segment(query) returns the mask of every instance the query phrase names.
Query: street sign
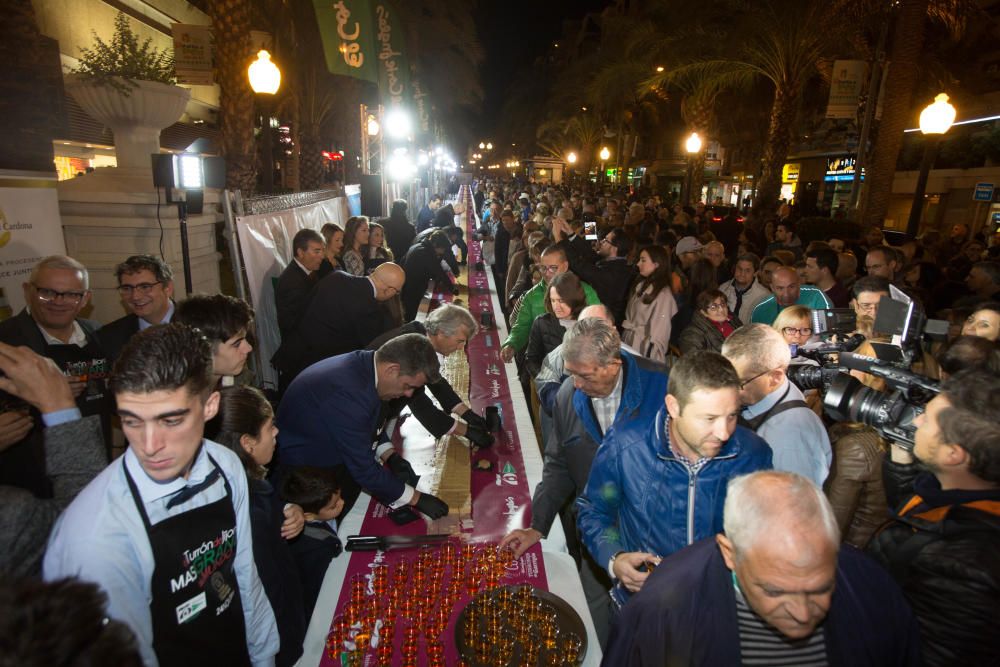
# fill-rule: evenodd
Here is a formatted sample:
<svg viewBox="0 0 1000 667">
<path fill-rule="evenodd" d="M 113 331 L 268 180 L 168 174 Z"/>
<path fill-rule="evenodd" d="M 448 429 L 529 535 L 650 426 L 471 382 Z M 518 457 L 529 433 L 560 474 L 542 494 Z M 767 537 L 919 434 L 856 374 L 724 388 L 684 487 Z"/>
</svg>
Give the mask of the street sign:
<svg viewBox="0 0 1000 667">
<path fill-rule="evenodd" d="M 973 201 L 979 201 L 988 202 L 992 201 L 993 197 L 994 183 L 977 183 L 974 190 Z"/>
</svg>

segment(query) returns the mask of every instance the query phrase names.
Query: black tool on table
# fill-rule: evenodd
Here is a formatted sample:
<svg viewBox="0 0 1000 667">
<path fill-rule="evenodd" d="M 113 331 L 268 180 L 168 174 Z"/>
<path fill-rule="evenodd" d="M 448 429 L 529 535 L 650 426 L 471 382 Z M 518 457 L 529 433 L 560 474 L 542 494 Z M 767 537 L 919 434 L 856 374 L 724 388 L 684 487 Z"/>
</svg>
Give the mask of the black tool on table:
<svg viewBox="0 0 1000 667">
<path fill-rule="evenodd" d="M 385 536 L 348 536 L 346 547 L 346 551 L 386 551 L 396 549 L 416 548 L 425 545 L 440 544 L 447 541 L 451 536 L 447 534 L 432 534 L 428 535 L 404 536 L 393 535 Z"/>
</svg>

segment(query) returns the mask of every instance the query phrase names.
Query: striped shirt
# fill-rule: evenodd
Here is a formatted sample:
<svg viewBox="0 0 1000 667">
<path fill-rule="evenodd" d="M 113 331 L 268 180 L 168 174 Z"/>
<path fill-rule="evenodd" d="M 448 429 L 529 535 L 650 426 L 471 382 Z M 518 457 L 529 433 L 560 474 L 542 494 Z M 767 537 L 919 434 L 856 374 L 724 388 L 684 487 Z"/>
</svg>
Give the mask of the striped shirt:
<svg viewBox="0 0 1000 667">
<path fill-rule="evenodd" d="M 764 621 L 747 603 L 738 587 L 735 588 L 740 644 L 742 666 L 773 666 L 824 667 L 828 666 L 824 632 L 821 625 L 809 637 L 801 640 L 790 640 Z"/>
</svg>

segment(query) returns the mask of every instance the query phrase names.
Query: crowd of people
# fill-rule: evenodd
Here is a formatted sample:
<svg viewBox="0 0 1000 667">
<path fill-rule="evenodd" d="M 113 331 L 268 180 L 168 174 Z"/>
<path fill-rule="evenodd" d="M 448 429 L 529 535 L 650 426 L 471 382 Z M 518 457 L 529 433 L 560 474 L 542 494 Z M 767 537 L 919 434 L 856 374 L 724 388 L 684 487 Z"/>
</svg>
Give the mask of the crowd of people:
<svg viewBox="0 0 1000 667">
<path fill-rule="evenodd" d="M 654 196 L 501 181 L 476 184 L 473 220 L 509 330 L 499 356 L 516 364 L 544 450 L 544 475 L 532 498 L 531 524 L 503 537 L 518 556 L 544 538 L 560 515 L 608 665 L 717 664 L 992 664 L 1000 648 L 992 627 L 1000 610 L 1000 303 L 1000 239 L 971 238 L 962 224 L 943 240 L 930 235 L 891 247 L 877 228 L 860 237 L 811 238 L 787 205 L 758 230 L 730 210 L 681 206 Z M 343 550 L 336 525 L 363 489 L 387 507 L 397 523 L 446 515 L 447 503 L 417 488 L 419 477 L 391 441 L 397 418 L 405 408 L 434 436 L 459 435 L 473 447 L 491 447 L 490 426 L 440 377 L 440 362 L 479 332 L 479 322 L 460 304 L 446 304 L 417 317 L 430 282 L 449 290 L 466 264 L 465 204 L 434 195 L 414 216 L 402 199 L 378 222 L 359 216 L 295 234 L 290 260 L 274 286 L 280 347 L 270 362 L 278 372 L 279 385 L 262 392 L 247 369 L 256 315 L 247 303 L 226 295 L 193 295 L 175 302 L 172 268 L 154 255 L 128 256 L 114 273 L 127 315 L 103 326 L 80 317 L 91 297 L 87 267 L 64 255 L 42 259 L 24 286 L 27 308 L 0 324 L 0 565 L 8 581 L 0 589 L 0 628 L 22 663 L 41 654 L 87 655 L 96 664 L 295 664 L 329 562 Z M 832 339 L 817 328 L 816 312 L 842 308 L 857 324 L 846 336 L 868 353 L 890 341 L 877 318 L 885 299 L 909 300 L 951 324 L 946 340 L 921 345 L 914 370 L 942 385 L 915 421 L 914 443 L 886 440 L 874 426 L 831 418 L 823 411 L 823 388 L 796 386 L 788 369 L 817 363 L 808 351 Z M 42 612 L 55 604 L 81 612 L 63 623 Z M 868 388 L 884 390 L 884 377 L 852 370 Z"/>
</svg>

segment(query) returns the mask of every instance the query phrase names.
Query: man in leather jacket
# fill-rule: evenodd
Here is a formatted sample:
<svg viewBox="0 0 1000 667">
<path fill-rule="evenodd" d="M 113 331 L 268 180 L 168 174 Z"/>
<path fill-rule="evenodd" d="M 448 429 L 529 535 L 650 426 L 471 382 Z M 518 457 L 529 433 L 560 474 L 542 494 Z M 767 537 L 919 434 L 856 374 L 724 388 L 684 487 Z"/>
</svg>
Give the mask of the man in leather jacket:
<svg viewBox="0 0 1000 667">
<path fill-rule="evenodd" d="M 894 444 L 883 468 L 889 506 L 898 507 L 892 520 L 869 543 L 869 553 L 886 566 L 908 598 L 921 627 L 923 657 L 926 665 L 994 665 L 1000 652 L 1000 636 L 995 627 L 1000 614 L 1000 488 L 1000 376 L 981 368 L 958 372 L 942 385 L 941 393 L 927 404 L 926 411 L 915 420 L 917 429 L 912 453 Z"/>
</svg>

